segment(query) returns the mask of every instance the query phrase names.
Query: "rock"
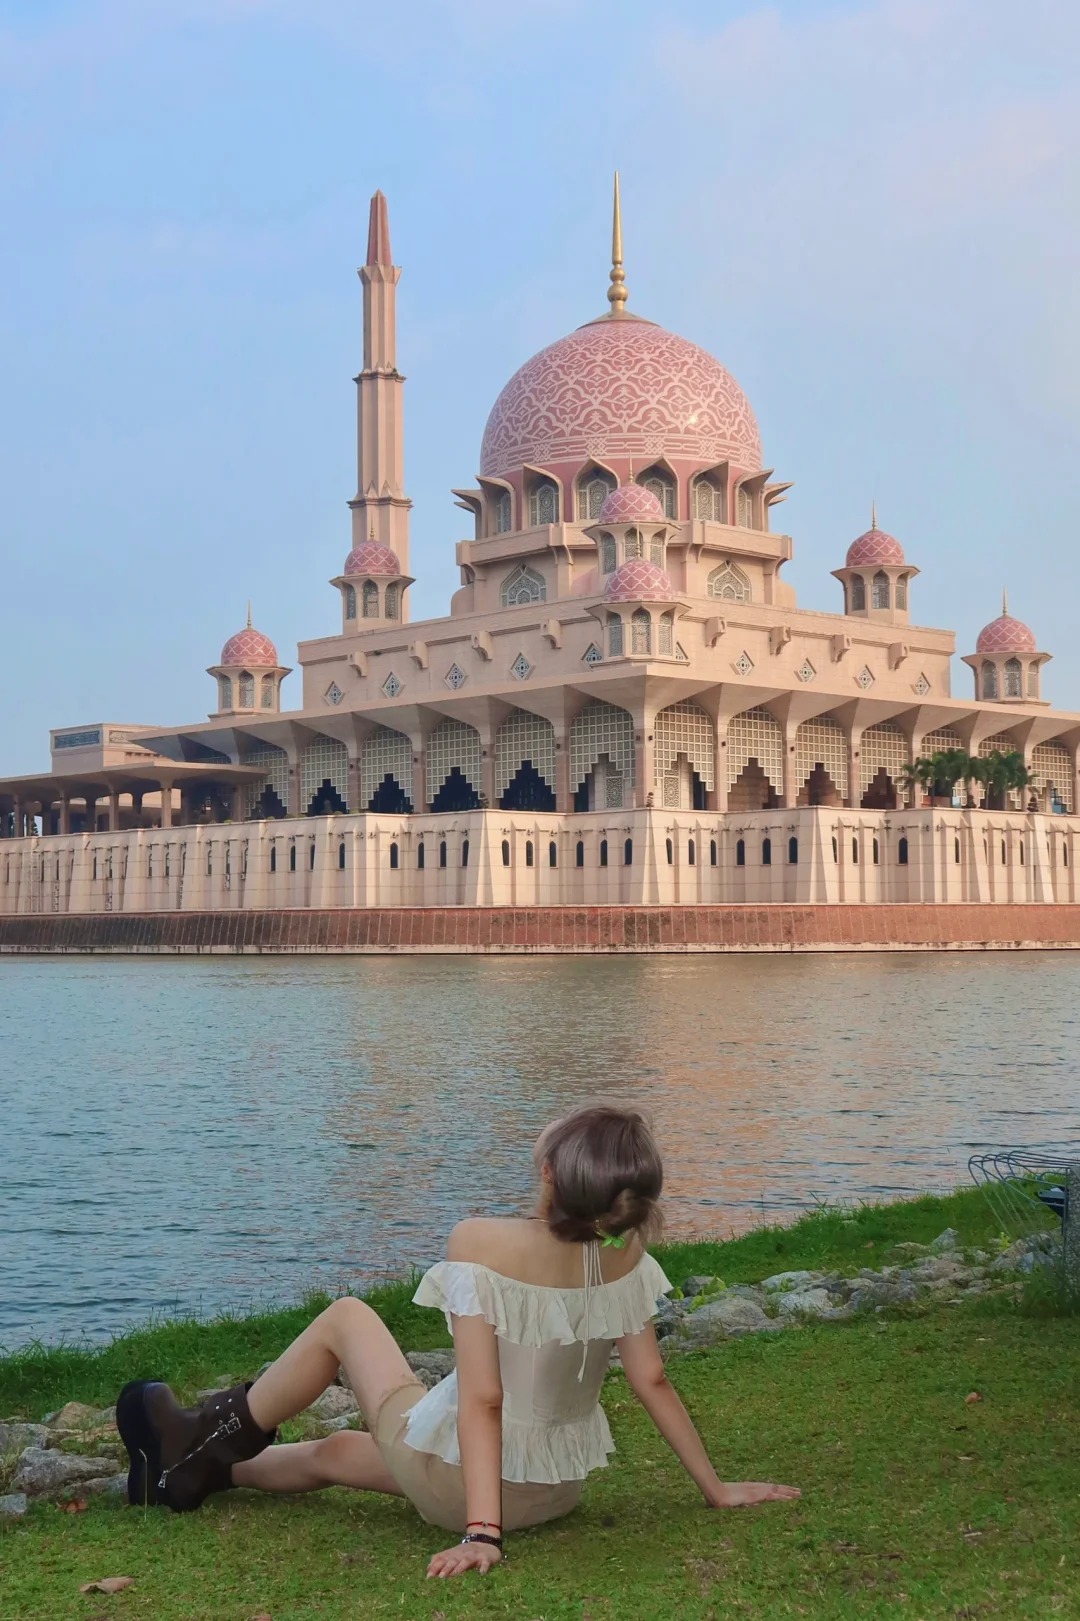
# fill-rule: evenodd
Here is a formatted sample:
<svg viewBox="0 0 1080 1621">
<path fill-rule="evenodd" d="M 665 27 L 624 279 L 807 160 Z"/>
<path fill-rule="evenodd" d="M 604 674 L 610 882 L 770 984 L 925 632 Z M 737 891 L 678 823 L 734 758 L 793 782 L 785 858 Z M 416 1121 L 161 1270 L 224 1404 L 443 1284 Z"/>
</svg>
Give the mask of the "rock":
<svg viewBox="0 0 1080 1621">
<path fill-rule="evenodd" d="M 928 1257 L 910 1268 L 906 1275 L 917 1283 L 926 1283 L 958 1277 L 962 1274 L 967 1274 L 969 1270 L 957 1254 Z"/>
<path fill-rule="evenodd" d="M 46 1420 L 49 1428 L 69 1431 L 90 1428 L 98 1421 L 98 1410 L 86 1404 L 70 1401 Z"/>
<path fill-rule="evenodd" d="M 27 1496 L 21 1492 L 0 1495 L 0 1520 L 19 1518 L 25 1516 L 28 1506 Z"/>
<path fill-rule="evenodd" d="M 49 1432 L 46 1426 L 42 1424 L 27 1423 L 16 1420 L 0 1421 L 0 1456 L 20 1452 L 29 1447 L 43 1449 L 47 1444 Z"/>
<path fill-rule="evenodd" d="M 818 1284 L 825 1274 L 817 1271 L 798 1270 L 778 1273 L 762 1281 L 761 1287 L 768 1292 L 803 1289 Z"/>
<path fill-rule="evenodd" d="M 693 1275 L 684 1280 L 682 1287 L 684 1297 L 689 1298 L 723 1287 L 722 1282 L 718 1277 L 706 1275 Z"/>
<path fill-rule="evenodd" d="M 440 1350 L 406 1352 L 406 1361 L 428 1389 L 439 1383 L 455 1370 L 455 1352 L 449 1348 Z"/>
<path fill-rule="evenodd" d="M 834 1309 L 834 1301 L 825 1289 L 816 1287 L 780 1292 L 777 1302 L 781 1316 L 791 1316 L 803 1314 L 820 1318 Z"/>
<path fill-rule="evenodd" d="M 15 1490 L 25 1492 L 28 1496 L 49 1498 L 66 1491 L 69 1487 L 113 1476 L 115 1472 L 115 1459 L 99 1457 L 83 1457 L 31 1447 L 22 1452 L 12 1483 Z"/>
<path fill-rule="evenodd" d="M 361 1431 L 367 1428 L 358 1409 L 351 1414 L 344 1414 L 322 1424 L 322 1429 L 328 1434 L 350 1429 Z"/>
<path fill-rule="evenodd" d="M 892 1245 L 887 1252 L 889 1259 L 896 1261 L 909 1260 L 931 1253 L 928 1245 L 911 1241 L 904 1241 Z"/>
<path fill-rule="evenodd" d="M 127 1487 L 127 1477 L 126 1473 L 115 1473 L 78 1483 L 78 1495 L 93 1495 L 114 1498 L 126 1497 Z"/>
<path fill-rule="evenodd" d="M 777 1326 L 766 1315 L 758 1303 L 738 1296 L 724 1295 L 708 1302 L 687 1316 L 674 1339 L 686 1346 L 701 1347 L 765 1330 L 775 1330 Z"/>
<path fill-rule="evenodd" d="M 949 1227 L 936 1237 L 928 1246 L 931 1253 L 938 1255 L 958 1249 L 960 1241 L 958 1231 Z"/>
<path fill-rule="evenodd" d="M 879 1310 L 883 1307 L 914 1303 L 918 1298 L 918 1290 L 911 1281 L 897 1278 L 887 1279 L 879 1277 L 863 1278 L 851 1295 L 849 1304 L 853 1313 L 868 1310 Z"/>
<path fill-rule="evenodd" d="M 358 1412 L 358 1402 L 352 1390 L 333 1384 L 309 1406 L 307 1412 L 326 1423 L 341 1417 L 350 1417 Z"/>
<path fill-rule="evenodd" d="M 655 1326 L 657 1336 L 660 1340 L 673 1332 L 685 1317 L 691 1302 L 683 1300 L 672 1300 L 664 1298 L 658 1304 Z"/>
</svg>

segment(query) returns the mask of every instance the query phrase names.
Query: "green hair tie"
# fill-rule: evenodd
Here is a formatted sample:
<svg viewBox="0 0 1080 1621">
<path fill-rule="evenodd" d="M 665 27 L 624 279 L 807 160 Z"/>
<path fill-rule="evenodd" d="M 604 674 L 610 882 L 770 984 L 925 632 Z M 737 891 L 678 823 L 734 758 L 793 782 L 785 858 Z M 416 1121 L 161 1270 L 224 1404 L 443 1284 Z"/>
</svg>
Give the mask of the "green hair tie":
<svg viewBox="0 0 1080 1621">
<path fill-rule="evenodd" d="M 613 1247 L 619 1249 L 625 1248 L 625 1236 L 602 1235 L 598 1233 L 602 1240 L 602 1247 Z"/>
</svg>

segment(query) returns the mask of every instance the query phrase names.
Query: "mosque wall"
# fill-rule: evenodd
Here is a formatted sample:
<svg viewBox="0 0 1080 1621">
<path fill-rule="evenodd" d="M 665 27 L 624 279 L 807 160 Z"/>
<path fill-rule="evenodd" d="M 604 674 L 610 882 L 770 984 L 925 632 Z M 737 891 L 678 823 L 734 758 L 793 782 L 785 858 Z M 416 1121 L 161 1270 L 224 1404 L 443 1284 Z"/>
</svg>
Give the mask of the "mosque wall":
<svg viewBox="0 0 1080 1621">
<path fill-rule="evenodd" d="M 1076 902 L 1080 831 L 1070 818 L 1022 813 L 925 809 L 888 812 L 807 807 L 727 814 L 615 809 L 608 815 L 523 814 L 489 810 L 445 815 L 332 815 L 244 823 L 8 839 L 0 848 L 0 915 L 190 913 L 343 908 L 813 904 L 1002 903 Z"/>
</svg>

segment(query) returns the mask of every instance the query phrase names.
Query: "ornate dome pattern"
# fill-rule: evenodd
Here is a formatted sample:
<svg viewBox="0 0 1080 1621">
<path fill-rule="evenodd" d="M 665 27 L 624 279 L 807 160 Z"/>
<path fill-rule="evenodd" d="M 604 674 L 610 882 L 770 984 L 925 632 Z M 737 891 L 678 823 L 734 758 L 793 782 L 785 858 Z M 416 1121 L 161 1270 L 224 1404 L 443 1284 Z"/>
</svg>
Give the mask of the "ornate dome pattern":
<svg viewBox="0 0 1080 1621">
<path fill-rule="evenodd" d="M 615 523 L 636 521 L 665 522 L 665 514 L 654 492 L 634 483 L 619 486 L 608 494 L 603 503 L 599 516 L 599 522 Z"/>
<path fill-rule="evenodd" d="M 371 575 L 386 575 L 397 576 L 401 574 L 400 562 L 395 552 L 384 544 L 371 540 L 367 540 L 351 550 L 347 558 L 342 572 L 344 576 Z"/>
<path fill-rule="evenodd" d="M 668 601 L 674 598 L 674 589 L 668 574 L 657 565 L 645 560 L 633 559 L 623 562 L 612 575 L 605 590 L 605 600 L 610 602 L 625 601 Z"/>
<path fill-rule="evenodd" d="M 846 567 L 888 565 L 904 565 L 906 561 L 902 546 L 893 536 L 876 528 L 872 528 L 857 538 L 847 550 Z"/>
<path fill-rule="evenodd" d="M 1018 652 L 1033 653 L 1038 649 L 1035 636 L 1028 626 L 1007 613 L 1004 613 L 983 628 L 977 639 L 976 652 L 989 654 Z"/>
<path fill-rule="evenodd" d="M 745 471 L 760 471 L 762 460 L 759 430 L 750 403 L 735 380 L 718 361 L 691 342 L 639 318 L 625 317 L 588 323 L 538 353 L 515 373 L 498 396 L 487 421 L 481 449 L 481 475 L 502 477 L 528 464 L 540 466 L 624 455 L 649 461 L 662 455 L 709 465 L 728 458 Z"/>
<path fill-rule="evenodd" d="M 277 651 L 271 639 L 249 625 L 229 638 L 222 648 L 219 663 L 224 666 L 245 665 L 268 666 L 276 667 L 278 663 Z"/>
</svg>

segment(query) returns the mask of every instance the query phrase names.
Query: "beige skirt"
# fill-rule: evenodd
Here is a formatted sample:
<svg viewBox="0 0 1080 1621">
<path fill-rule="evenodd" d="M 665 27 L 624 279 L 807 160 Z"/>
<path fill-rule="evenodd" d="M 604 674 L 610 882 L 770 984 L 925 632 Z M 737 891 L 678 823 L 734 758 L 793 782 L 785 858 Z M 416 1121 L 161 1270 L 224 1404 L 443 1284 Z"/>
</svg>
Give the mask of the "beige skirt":
<svg viewBox="0 0 1080 1621">
<path fill-rule="evenodd" d="M 434 1454 L 422 1452 L 408 1445 L 404 1439 L 409 1413 L 426 1392 L 422 1383 L 411 1381 L 389 1394 L 383 1401 L 370 1429 L 385 1465 L 403 1492 L 425 1521 L 451 1531 L 464 1532 L 467 1520 L 463 1474 L 460 1466 L 451 1464 Z M 580 1480 L 557 1484 L 502 1482 L 503 1530 L 512 1531 L 563 1516 L 573 1510 L 580 1500 L 583 1484 Z"/>
</svg>

